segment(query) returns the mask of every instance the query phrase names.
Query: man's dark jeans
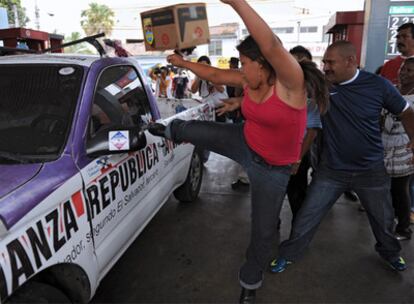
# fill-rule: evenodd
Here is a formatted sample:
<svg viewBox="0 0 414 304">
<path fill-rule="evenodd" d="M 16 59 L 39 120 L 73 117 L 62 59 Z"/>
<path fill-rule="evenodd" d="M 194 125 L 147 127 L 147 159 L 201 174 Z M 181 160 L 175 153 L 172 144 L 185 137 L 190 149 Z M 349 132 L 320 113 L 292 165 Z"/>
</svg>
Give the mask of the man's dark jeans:
<svg viewBox="0 0 414 304">
<path fill-rule="evenodd" d="M 292 213 L 292 225 L 294 221 L 298 212 L 305 200 L 308 186 L 308 172 L 311 166 L 310 161 L 310 156 L 307 152 L 302 158 L 300 165 L 296 174 L 291 176 L 287 188 L 287 193 L 288 199 Z"/>
<path fill-rule="evenodd" d="M 198 147 L 206 149 L 230 158 L 242 165 L 246 171 L 250 180 L 251 198 L 251 239 L 246 255 L 246 261 L 240 270 L 239 277 L 241 286 L 248 289 L 255 289 L 261 286 L 264 272 L 267 268 L 272 256 L 272 246 L 277 234 L 276 227 L 291 171 L 291 166 L 273 166 L 268 164 L 258 155 L 249 148 L 245 141 L 243 133 L 243 124 L 232 124 L 202 121 L 184 121 L 176 119 L 167 126 L 166 136 L 176 142 L 189 142 Z"/>
<path fill-rule="evenodd" d="M 279 249 L 279 257 L 292 261 L 301 256 L 311 241 L 323 217 L 330 209 L 344 191 L 350 190 L 354 190 L 360 198 L 361 203 L 366 210 L 371 227 L 377 242 L 375 246 L 376 251 L 385 259 L 389 261 L 393 261 L 397 259 L 401 248 L 399 242 L 393 235 L 394 217 L 394 211 L 392 206 L 390 190 L 390 179 L 383 167 L 366 171 L 358 172 L 348 172 L 330 169 L 323 166 L 319 166 L 309 187 L 305 201 L 298 213 L 289 239 L 281 243 Z"/>
</svg>

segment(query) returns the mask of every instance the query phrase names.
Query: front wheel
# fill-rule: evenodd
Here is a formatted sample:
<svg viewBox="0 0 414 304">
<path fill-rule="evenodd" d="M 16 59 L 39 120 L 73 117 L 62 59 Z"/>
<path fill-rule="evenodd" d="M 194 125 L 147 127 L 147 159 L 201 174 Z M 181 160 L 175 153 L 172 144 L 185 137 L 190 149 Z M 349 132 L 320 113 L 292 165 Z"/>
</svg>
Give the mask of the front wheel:
<svg viewBox="0 0 414 304">
<path fill-rule="evenodd" d="M 182 185 L 174 191 L 175 198 L 181 202 L 192 202 L 196 200 L 198 196 L 201 187 L 203 171 L 203 165 L 200 154 L 195 150 L 192 155 L 190 167 L 185 181 L 183 185 Z"/>
</svg>

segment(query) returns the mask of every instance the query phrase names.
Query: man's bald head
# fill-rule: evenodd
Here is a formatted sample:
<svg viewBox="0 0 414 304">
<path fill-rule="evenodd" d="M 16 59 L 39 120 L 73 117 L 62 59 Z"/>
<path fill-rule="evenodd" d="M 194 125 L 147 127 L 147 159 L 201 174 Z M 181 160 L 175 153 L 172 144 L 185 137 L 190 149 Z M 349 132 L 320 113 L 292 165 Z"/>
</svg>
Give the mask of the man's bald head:
<svg viewBox="0 0 414 304">
<path fill-rule="evenodd" d="M 324 70 L 326 79 L 335 84 L 341 83 L 350 79 L 355 75 L 358 65 L 356 57 L 356 50 L 353 44 L 348 41 L 336 41 L 328 47 L 324 55 L 323 61 L 324 65 Z"/>
<path fill-rule="evenodd" d="M 340 41 L 337 41 L 328 46 L 327 50 L 331 50 L 336 49 L 340 55 L 344 57 L 348 57 L 351 56 L 356 58 L 356 49 L 354 45 L 351 42 L 343 40 L 338 40 Z"/>
</svg>

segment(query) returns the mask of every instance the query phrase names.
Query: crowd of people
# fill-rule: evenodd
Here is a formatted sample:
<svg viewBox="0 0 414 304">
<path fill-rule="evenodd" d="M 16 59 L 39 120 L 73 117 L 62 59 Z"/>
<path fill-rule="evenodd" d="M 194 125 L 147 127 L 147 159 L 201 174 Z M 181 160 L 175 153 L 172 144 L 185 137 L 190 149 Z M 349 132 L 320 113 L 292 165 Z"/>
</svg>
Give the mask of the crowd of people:
<svg viewBox="0 0 414 304">
<path fill-rule="evenodd" d="M 241 89 L 228 86 L 216 85 L 213 83 L 195 76 L 193 80 L 186 69 L 178 68 L 171 66 L 162 66 L 160 67 L 156 65 L 148 71 L 149 77 L 151 81 L 155 96 L 162 98 L 175 98 L 177 99 L 192 98 L 194 94 L 203 100 L 212 99 L 217 104 L 221 104 L 220 100 L 235 96 Z M 238 69 L 238 58 L 232 57 L 229 61 L 229 69 Z M 202 64 L 211 65 L 211 59 L 207 56 L 202 56 L 197 59 L 197 62 Z"/>
<path fill-rule="evenodd" d="M 189 142 L 232 159 L 241 165 L 248 178 L 245 183 L 250 184 L 251 202 L 251 234 L 244 264 L 240 267 L 239 278 L 241 288 L 240 303 L 254 303 L 257 289 L 261 286 L 265 272 L 280 273 L 304 254 L 324 217 L 343 193 L 355 193 L 366 213 L 376 241 L 375 249 L 381 258 L 395 271 L 404 271 L 407 266 L 402 256 L 400 241 L 411 239 L 410 221 L 414 222 L 413 188 L 412 184 L 414 136 L 414 46 L 414 23 L 407 23 L 398 28 L 397 45 L 401 55 L 383 65 L 379 72 L 382 76 L 362 70 L 358 67 L 356 48 L 349 41 L 337 41 L 328 46 L 323 58 L 323 71 L 318 69 L 308 49 L 298 46 L 287 52 L 280 40 L 265 22 L 245 0 L 220 0 L 232 7 L 244 22 L 250 35 L 237 46 L 241 67 L 237 59 L 231 59 L 231 69 L 219 69 L 212 66 L 207 56 L 200 57 L 198 62 L 191 62 L 174 53 L 167 60 L 181 71 L 188 70 L 197 75 L 193 83 L 179 81 L 206 98 L 219 93 L 220 99 L 230 97 L 218 105 L 217 115 L 232 117 L 234 122 L 186 121 L 175 119 L 166 126 L 154 123 L 148 127 L 153 135 L 165 137 L 175 142 Z M 291 232 L 288 239 L 279 244 L 277 258 L 272 257 L 281 207 L 287 193 L 293 216 Z M 309 185 L 308 174 L 311 167 L 313 174 Z"/>
</svg>

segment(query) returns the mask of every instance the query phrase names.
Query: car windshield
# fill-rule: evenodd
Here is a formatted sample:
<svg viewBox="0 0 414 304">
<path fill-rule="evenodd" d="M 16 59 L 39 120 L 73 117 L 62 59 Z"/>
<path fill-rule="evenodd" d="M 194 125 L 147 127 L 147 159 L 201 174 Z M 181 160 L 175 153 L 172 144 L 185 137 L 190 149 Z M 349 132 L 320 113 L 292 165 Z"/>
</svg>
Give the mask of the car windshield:
<svg viewBox="0 0 414 304">
<path fill-rule="evenodd" d="M 83 72 L 81 67 L 68 65 L 59 65 L 32 64 L 28 65 L 0 65 L 0 163 L 21 162 L 41 162 L 56 159 L 64 147 L 65 140 L 68 134 L 80 88 Z"/>
</svg>

